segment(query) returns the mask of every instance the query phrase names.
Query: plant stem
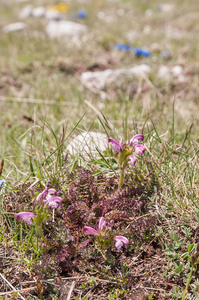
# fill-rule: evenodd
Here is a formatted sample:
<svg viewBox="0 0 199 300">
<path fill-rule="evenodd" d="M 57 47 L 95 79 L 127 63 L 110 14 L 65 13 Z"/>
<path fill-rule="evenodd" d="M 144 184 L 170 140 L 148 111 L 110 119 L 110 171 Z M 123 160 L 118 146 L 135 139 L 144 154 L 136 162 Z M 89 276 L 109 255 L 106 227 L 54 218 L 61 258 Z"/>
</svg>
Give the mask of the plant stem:
<svg viewBox="0 0 199 300">
<path fill-rule="evenodd" d="M 182 300 L 185 300 L 186 293 L 189 286 L 189 284 L 191 280 L 192 273 L 194 268 L 194 263 L 191 268 L 191 269 L 187 282 L 183 295 Z"/>
<path fill-rule="evenodd" d="M 118 186 L 118 190 L 120 190 L 123 184 L 124 180 L 124 170 L 125 170 L 124 166 L 122 167 L 120 167 L 120 178 Z"/>
</svg>

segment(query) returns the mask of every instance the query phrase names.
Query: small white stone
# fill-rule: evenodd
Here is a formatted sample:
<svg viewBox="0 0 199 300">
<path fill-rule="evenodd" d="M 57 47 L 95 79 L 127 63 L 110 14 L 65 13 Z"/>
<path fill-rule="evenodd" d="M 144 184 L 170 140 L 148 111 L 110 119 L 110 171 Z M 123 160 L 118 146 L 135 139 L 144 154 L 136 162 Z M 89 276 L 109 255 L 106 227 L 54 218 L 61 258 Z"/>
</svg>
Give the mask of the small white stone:
<svg viewBox="0 0 199 300">
<path fill-rule="evenodd" d="M 89 154 L 95 157 L 98 153 L 96 149 L 97 148 L 102 152 L 106 150 L 107 148 L 108 143 L 108 139 L 106 135 L 102 133 L 98 132 L 83 132 L 74 138 L 69 144 L 66 149 L 72 155 L 76 155 L 79 153 L 84 157 L 89 157 Z"/>
<path fill-rule="evenodd" d="M 139 37 L 140 33 L 134 30 L 132 30 L 126 33 L 126 38 L 130 41 L 131 41 L 135 40 Z"/>
<path fill-rule="evenodd" d="M 163 4 L 161 4 L 157 5 L 157 10 L 163 12 L 169 12 L 173 11 L 174 7 L 174 5 L 167 3 Z"/>
<path fill-rule="evenodd" d="M 31 13 L 33 9 L 33 7 L 30 3 L 29 5 L 27 5 L 20 11 L 19 15 L 19 19 L 25 19 L 31 16 Z"/>
<path fill-rule="evenodd" d="M 183 70 L 183 67 L 179 65 L 175 65 L 177 66 L 172 67 L 171 71 L 172 75 L 177 77 L 182 74 Z"/>
<path fill-rule="evenodd" d="M 105 17 L 105 13 L 102 11 L 101 11 L 97 13 L 97 17 L 100 19 L 104 19 Z"/>
<path fill-rule="evenodd" d="M 157 76 L 160 78 L 162 78 L 166 80 L 170 80 L 171 78 L 171 76 L 170 71 L 168 67 L 164 65 L 160 66 Z"/>
<path fill-rule="evenodd" d="M 15 22 L 17 23 L 12 23 L 3 27 L 2 30 L 5 33 L 17 31 L 23 30 L 27 29 L 27 24 L 26 24 L 22 22 Z"/>
<path fill-rule="evenodd" d="M 153 14 L 153 10 L 151 9 L 147 9 L 145 12 L 145 16 L 147 17 L 151 17 Z"/>
<path fill-rule="evenodd" d="M 83 84 L 89 88 L 95 88 L 99 90 L 105 88 L 106 84 L 111 84 L 109 83 L 113 82 L 121 75 L 131 76 L 132 75 L 139 76 L 143 73 L 148 73 L 152 70 L 151 69 L 148 65 L 142 64 L 143 65 L 136 66 L 129 69 L 107 69 L 103 71 L 89 72 L 91 71 L 85 72 L 83 72 L 80 77 L 81 80 Z"/>
<path fill-rule="evenodd" d="M 60 38 L 66 36 L 72 36 L 87 32 L 87 26 L 85 25 L 79 24 L 75 22 L 60 20 L 62 21 L 55 22 L 57 21 L 50 21 L 46 27 L 45 32 L 46 30 L 47 35 L 52 39 L 56 38 Z"/>
<path fill-rule="evenodd" d="M 39 7 L 37 7 L 32 10 L 32 13 L 31 13 L 33 17 L 38 17 L 36 18 L 45 17 L 45 13 L 46 11 L 45 7 L 41 6 Z"/>
<path fill-rule="evenodd" d="M 123 16 L 125 12 L 125 10 L 121 8 L 122 9 L 118 9 L 116 13 L 117 13 L 118 16 Z"/>
<path fill-rule="evenodd" d="M 57 21 L 63 19 L 64 17 L 64 15 L 58 11 L 57 11 L 53 9 L 49 10 L 47 10 L 45 14 L 45 18 L 49 20 L 53 20 Z"/>
</svg>

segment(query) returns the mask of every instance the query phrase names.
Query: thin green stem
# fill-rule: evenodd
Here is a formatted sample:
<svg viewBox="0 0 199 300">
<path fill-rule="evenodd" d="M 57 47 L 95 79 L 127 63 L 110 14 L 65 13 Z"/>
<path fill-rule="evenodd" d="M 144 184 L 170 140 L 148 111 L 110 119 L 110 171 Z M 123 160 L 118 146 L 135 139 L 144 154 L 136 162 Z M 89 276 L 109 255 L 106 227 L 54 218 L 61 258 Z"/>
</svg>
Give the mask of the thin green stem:
<svg viewBox="0 0 199 300">
<path fill-rule="evenodd" d="M 187 282 L 183 295 L 182 300 L 185 300 L 186 293 L 189 286 L 190 281 L 191 281 L 192 274 L 194 267 L 194 263 L 191 268 L 191 269 Z"/>
<path fill-rule="evenodd" d="M 123 166 L 124 167 L 120 167 L 120 178 L 118 186 L 118 190 L 120 190 L 123 184 L 124 180 L 124 173 L 125 167 Z"/>
</svg>

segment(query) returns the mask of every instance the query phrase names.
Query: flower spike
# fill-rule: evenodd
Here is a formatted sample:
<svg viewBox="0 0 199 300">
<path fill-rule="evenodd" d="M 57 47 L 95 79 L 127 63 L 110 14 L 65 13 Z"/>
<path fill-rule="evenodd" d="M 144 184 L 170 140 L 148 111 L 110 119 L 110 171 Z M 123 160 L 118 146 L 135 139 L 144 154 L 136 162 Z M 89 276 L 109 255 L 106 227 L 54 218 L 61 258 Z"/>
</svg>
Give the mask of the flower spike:
<svg viewBox="0 0 199 300">
<path fill-rule="evenodd" d="M 51 198 L 46 201 L 46 203 L 50 208 L 57 209 L 60 204 L 61 207 L 62 203 L 62 199 L 60 197 L 56 196 L 52 198 Z"/>
</svg>

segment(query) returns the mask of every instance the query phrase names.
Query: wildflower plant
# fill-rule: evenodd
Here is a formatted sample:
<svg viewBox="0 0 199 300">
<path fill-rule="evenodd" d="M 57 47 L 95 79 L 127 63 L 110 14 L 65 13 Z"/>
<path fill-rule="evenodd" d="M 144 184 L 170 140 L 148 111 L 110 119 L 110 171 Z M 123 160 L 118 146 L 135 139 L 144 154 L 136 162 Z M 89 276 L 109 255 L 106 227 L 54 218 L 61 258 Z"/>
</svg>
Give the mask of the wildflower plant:
<svg viewBox="0 0 199 300">
<path fill-rule="evenodd" d="M 144 154 L 145 149 L 144 145 L 140 144 L 139 145 L 139 140 L 143 141 L 144 139 L 144 135 L 142 134 L 136 134 L 130 141 L 126 143 L 123 143 L 123 138 L 118 142 L 112 138 L 108 138 L 108 143 L 111 143 L 113 149 L 116 153 L 116 157 L 118 164 L 120 168 L 120 178 L 118 186 L 119 191 L 120 190 L 124 182 L 124 172 L 128 164 L 135 166 L 136 162 L 136 157 L 132 154 L 134 153 L 137 155 L 142 156 L 143 152 Z"/>
<path fill-rule="evenodd" d="M 55 189 L 45 189 L 44 191 L 38 194 L 37 198 L 33 198 L 32 203 L 33 208 L 34 212 L 25 212 L 25 211 L 17 213 L 16 216 L 17 221 L 21 221 L 21 219 L 27 223 L 29 225 L 34 225 L 33 232 L 35 231 L 37 238 L 41 237 L 44 242 L 46 242 L 46 239 L 42 232 L 42 224 L 47 222 L 50 218 L 50 215 L 49 208 L 53 209 L 53 222 L 54 220 L 54 210 L 58 208 L 58 206 L 62 206 L 62 200 L 61 198 L 57 196 L 57 193 Z"/>
<path fill-rule="evenodd" d="M 123 245 L 127 248 L 129 244 L 129 240 L 126 237 L 122 236 L 114 236 L 112 229 L 112 227 L 114 223 L 115 222 L 111 220 L 107 225 L 104 217 L 100 217 L 99 221 L 98 230 L 95 230 L 94 228 L 87 226 L 84 227 L 84 233 L 87 235 L 91 235 L 95 236 L 95 248 L 100 251 L 100 252 L 105 259 L 107 259 L 106 255 L 107 255 L 113 243 L 114 241 L 115 243 L 115 247 L 119 250 L 121 249 Z"/>
</svg>

